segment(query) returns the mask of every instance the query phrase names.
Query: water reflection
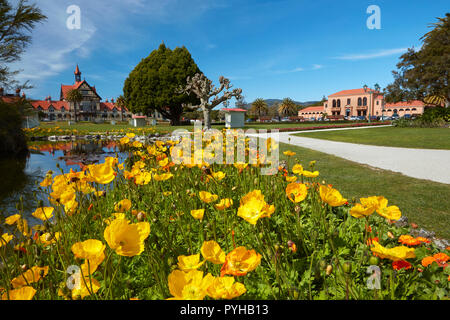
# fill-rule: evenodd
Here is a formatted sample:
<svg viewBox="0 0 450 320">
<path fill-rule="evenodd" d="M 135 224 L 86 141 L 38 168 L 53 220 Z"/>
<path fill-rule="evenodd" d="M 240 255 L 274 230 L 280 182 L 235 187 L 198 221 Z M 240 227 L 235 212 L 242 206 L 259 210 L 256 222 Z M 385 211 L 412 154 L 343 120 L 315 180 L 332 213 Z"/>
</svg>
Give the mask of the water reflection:
<svg viewBox="0 0 450 320">
<path fill-rule="evenodd" d="M 82 169 L 89 164 L 103 162 L 105 157 L 114 156 L 118 156 L 121 162 L 126 158 L 127 154 L 120 151 L 118 143 L 113 141 L 105 141 L 100 140 L 96 141 L 44 142 L 33 143 L 29 145 L 30 155 L 26 158 L 22 160 L 0 160 L 0 171 L 2 175 L 2 180 L 0 184 L 0 214 L 8 216 L 17 212 L 16 206 L 21 198 L 23 206 L 25 212 L 31 213 L 36 208 L 37 200 L 48 200 L 42 199 L 42 195 L 36 193 L 39 184 L 45 176 L 48 170 L 52 170 L 55 174 L 60 174 L 62 169 L 66 174 L 71 169 L 78 171 Z"/>
</svg>

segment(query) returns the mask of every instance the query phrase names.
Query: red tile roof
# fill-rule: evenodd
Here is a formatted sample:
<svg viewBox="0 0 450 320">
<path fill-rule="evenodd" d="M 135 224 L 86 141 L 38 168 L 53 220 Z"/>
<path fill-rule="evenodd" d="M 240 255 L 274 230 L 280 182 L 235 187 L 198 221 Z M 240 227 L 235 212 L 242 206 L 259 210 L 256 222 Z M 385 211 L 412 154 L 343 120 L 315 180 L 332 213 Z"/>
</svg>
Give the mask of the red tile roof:
<svg viewBox="0 0 450 320">
<path fill-rule="evenodd" d="M 116 108 L 118 112 L 122 112 L 121 107 L 120 108 L 117 104 L 110 102 L 100 102 L 100 110 L 102 111 L 106 109 L 106 111 L 111 111 L 115 108 L 114 107 Z M 126 107 L 124 107 L 124 112 L 126 112 L 128 111 Z"/>
<path fill-rule="evenodd" d="M 419 100 L 413 100 L 411 101 L 402 101 L 395 103 L 386 103 L 385 108 L 402 107 L 423 107 L 427 105 L 423 102 Z"/>
<path fill-rule="evenodd" d="M 220 110 L 227 112 L 247 112 L 247 110 L 239 108 L 223 108 Z"/>
<path fill-rule="evenodd" d="M 36 109 L 39 107 L 40 107 L 44 110 L 48 110 L 49 107 L 52 106 L 57 110 L 60 111 L 63 106 L 66 110 L 67 111 L 69 111 L 69 103 L 66 101 L 53 101 L 43 100 L 41 101 L 33 101 L 31 102 L 32 106 Z"/>
<path fill-rule="evenodd" d="M 352 95 L 359 94 L 364 94 L 368 93 L 364 91 L 364 88 L 361 88 L 357 89 L 343 90 L 330 95 L 329 96 L 329 97 L 338 96 Z M 373 90 L 369 88 L 368 88 L 368 90 Z"/>
<path fill-rule="evenodd" d="M 324 111 L 324 107 L 322 106 L 315 106 L 313 107 L 308 107 L 304 109 L 298 111 L 301 113 L 308 112 L 317 112 Z"/>
</svg>

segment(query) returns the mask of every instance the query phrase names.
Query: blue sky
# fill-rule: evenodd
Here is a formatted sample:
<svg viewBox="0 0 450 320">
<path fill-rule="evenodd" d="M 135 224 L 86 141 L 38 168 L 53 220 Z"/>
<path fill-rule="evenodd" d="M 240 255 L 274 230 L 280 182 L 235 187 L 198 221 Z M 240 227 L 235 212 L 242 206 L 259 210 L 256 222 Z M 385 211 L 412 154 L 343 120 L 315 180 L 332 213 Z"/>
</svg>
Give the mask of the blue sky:
<svg viewBox="0 0 450 320">
<path fill-rule="evenodd" d="M 122 92 L 124 81 L 131 70 L 163 41 L 169 48 L 185 45 L 203 73 L 217 84 L 220 74 L 229 77 L 234 87 L 242 88 L 246 101 L 250 102 L 257 98 L 291 98 L 298 101 L 320 100 L 322 96 L 346 89 L 361 88 L 366 82 L 370 87 L 377 82 L 383 88 L 393 80 L 391 71 L 395 69 L 400 55 L 409 47 L 421 47 L 420 37 L 430 30 L 428 26 L 449 11 L 449 0 L 420 1 L 416 0 L 375 1 L 356 0 L 328 1 L 281 0 L 277 1 L 259 0 L 107 0 L 38 0 L 38 5 L 48 17 L 48 21 L 34 29 L 33 41 L 20 61 L 14 67 L 22 70 L 18 80 L 30 80 L 35 88 L 27 91 L 29 98 L 42 99 L 50 94 L 53 99 L 59 99 L 60 84 L 73 84 L 75 65 L 79 64 L 83 78 L 96 87 L 103 100 L 117 98 Z M 70 5 L 77 5 L 81 10 L 81 30 L 71 30 L 66 27 L 66 21 L 70 15 L 66 11 Z M 371 14 L 365 12 L 370 5 L 378 5 L 381 11 L 381 29 L 369 29 L 365 23 Z"/>
</svg>

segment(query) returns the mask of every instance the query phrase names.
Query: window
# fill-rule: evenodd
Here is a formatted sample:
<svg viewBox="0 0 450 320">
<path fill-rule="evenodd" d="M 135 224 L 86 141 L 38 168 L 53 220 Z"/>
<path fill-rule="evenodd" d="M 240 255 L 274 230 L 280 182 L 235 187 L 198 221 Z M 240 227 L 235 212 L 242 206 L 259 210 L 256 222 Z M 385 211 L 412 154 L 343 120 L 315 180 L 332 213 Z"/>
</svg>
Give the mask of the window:
<svg viewBox="0 0 450 320">
<path fill-rule="evenodd" d="M 340 108 L 341 106 L 341 102 L 339 98 L 337 101 L 337 107 Z"/>
<path fill-rule="evenodd" d="M 333 99 L 332 103 L 332 107 L 335 108 L 336 106 L 336 100 Z"/>
<path fill-rule="evenodd" d="M 360 96 L 358 99 L 358 104 L 357 102 L 358 106 L 362 106 L 362 100 Z"/>
<path fill-rule="evenodd" d="M 363 106 L 367 106 L 367 99 L 365 96 L 363 99 Z"/>
<path fill-rule="evenodd" d="M 49 112 L 54 112 L 55 110 L 53 106 L 50 106 L 48 109 Z"/>
<path fill-rule="evenodd" d="M 379 105 L 379 102 L 378 99 L 376 104 Z"/>
<path fill-rule="evenodd" d="M 347 105 L 350 105 L 351 104 L 351 100 L 349 97 L 347 100 Z"/>
</svg>

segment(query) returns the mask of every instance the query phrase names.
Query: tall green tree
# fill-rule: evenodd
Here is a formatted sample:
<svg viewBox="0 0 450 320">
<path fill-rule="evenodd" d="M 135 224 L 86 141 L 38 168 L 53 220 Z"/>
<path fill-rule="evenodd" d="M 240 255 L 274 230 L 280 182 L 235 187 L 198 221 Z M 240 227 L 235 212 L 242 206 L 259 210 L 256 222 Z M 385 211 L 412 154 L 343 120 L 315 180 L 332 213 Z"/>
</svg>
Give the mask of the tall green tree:
<svg viewBox="0 0 450 320">
<path fill-rule="evenodd" d="M 430 26 L 434 28 L 420 39 L 423 43 L 422 47 L 418 50 L 411 48 L 400 57 L 400 61 L 397 65 L 398 71 L 393 71 L 394 81 L 385 88 L 385 98 L 387 102 L 396 102 L 404 100 L 419 100 L 437 105 L 442 104 L 449 108 L 450 104 L 450 88 L 449 84 L 450 76 L 450 13 L 446 13 L 445 18 L 438 18 L 438 21 Z"/>
<path fill-rule="evenodd" d="M 73 103 L 74 105 L 74 121 L 77 122 L 78 120 L 78 112 L 77 107 L 78 107 L 80 102 L 82 101 L 83 97 L 79 90 L 75 89 L 72 89 L 68 91 L 66 95 L 66 100 Z"/>
<path fill-rule="evenodd" d="M 254 100 L 251 105 L 250 112 L 254 114 L 259 116 L 260 119 L 261 117 L 261 115 L 267 113 L 268 111 L 268 106 L 265 100 L 261 98 L 258 98 Z"/>
<path fill-rule="evenodd" d="M 180 117 L 184 109 L 184 105 L 196 105 L 200 103 L 199 99 L 193 94 L 182 93 L 178 90 L 180 86 L 185 87 L 187 83 L 187 78 L 201 72 L 189 52 L 185 47 L 178 47 L 173 50 L 169 49 L 162 43 L 157 50 L 155 50 L 146 58 L 139 63 L 129 75 L 125 81 L 123 90 L 128 109 L 134 113 L 142 113 L 148 115 L 155 109 L 164 116 L 169 119 L 172 125 L 176 125 L 180 123 Z"/>
<path fill-rule="evenodd" d="M 14 8 L 7 0 L 0 0 L 0 84 L 7 89 L 12 89 L 13 86 L 17 86 L 18 82 L 14 78 L 18 71 L 11 71 L 7 64 L 18 61 L 25 49 L 31 43 L 31 31 L 37 24 L 46 20 L 46 16 L 42 14 L 41 10 L 34 4 L 28 4 L 28 0 L 19 0 Z M 26 83 L 20 86 L 25 88 L 29 87 Z"/>
</svg>

